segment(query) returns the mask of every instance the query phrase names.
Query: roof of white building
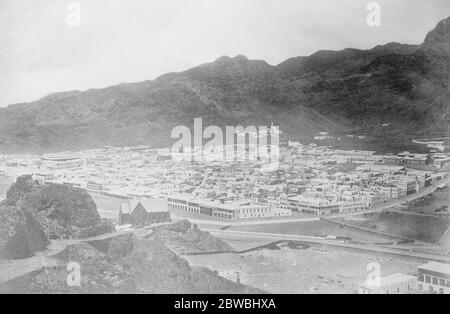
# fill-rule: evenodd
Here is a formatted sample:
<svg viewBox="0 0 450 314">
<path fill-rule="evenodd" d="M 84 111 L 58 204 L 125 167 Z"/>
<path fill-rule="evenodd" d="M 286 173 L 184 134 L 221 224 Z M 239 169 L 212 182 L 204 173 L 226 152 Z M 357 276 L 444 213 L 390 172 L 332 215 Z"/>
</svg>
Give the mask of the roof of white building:
<svg viewBox="0 0 450 314">
<path fill-rule="evenodd" d="M 450 265 L 436 262 L 430 262 L 421 266 L 418 266 L 418 269 L 426 270 L 430 271 L 437 272 L 445 274 L 450 274 Z"/>
<path fill-rule="evenodd" d="M 380 283 L 379 285 L 375 285 L 367 282 L 362 283 L 360 286 L 366 289 L 373 290 L 382 287 L 393 285 L 411 280 L 415 279 L 416 277 L 409 275 L 401 273 L 397 273 L 395 274 L 394 274 L 383 277 L 380 278 Z"/>
</svg>

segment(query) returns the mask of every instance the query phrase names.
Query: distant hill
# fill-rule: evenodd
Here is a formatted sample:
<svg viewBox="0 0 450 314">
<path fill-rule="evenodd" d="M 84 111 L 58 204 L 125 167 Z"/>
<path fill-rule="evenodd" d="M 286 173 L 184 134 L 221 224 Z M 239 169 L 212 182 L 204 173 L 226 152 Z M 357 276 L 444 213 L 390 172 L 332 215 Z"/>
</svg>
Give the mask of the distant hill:
<svg viewBox="0 0 450 314">
<path fill-rule="evenodd" d="M 166 145 L 171 144 L 170 133 L 175 125 L 192 125 L 194 117 L 202 117 L 205 125 L 213 124 L 222 126 L 239 124 L 248 125 L 280 125 L 284 137 L 308 137 L 318 131 L 343 132 L 358 131 L 377 137 L 406 137 L 442 134 L 448 131 L 450 64 L 450 17 L 440 22 L 426 37 L 422 45 L 408 45 L 391 43 L 368 50 L 347 49 L 340 51 L 320 51 L 308 57 L 291 58 L 276 66 L 257 60 L 248 60 L 245 56 L 222 57 L 211 63 L 202 65 L 183 72 L 166 74 L 153 81 L 112 86 L 107 88 L 51 94 L 35 102 L 14 105 L 0 109 L 0 152 L 37 151 L 51 151 L 67 149 L 93 148 L 105 145 L 135 145 L 139 144 Z"/>
</svg>

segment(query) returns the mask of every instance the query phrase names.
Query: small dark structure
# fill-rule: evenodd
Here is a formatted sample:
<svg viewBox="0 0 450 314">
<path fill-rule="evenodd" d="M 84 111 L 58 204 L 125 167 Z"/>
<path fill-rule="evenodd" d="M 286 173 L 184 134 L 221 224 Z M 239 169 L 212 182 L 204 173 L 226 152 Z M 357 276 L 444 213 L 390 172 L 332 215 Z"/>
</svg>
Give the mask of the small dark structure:
<svg viewBox="0 0 450 314">
<path fill-rule="evenodd" d="M 133 199 L 135 200 L 130 200 L 126 203 L 122 205 L 119 214 L 119 225 L 123 225 L 130 224 L 134 226 L 149 226 L 156 223 L 163 223 L 171 221 L 170 214 L 168 208 L 167 199 Z"/>
</svg>

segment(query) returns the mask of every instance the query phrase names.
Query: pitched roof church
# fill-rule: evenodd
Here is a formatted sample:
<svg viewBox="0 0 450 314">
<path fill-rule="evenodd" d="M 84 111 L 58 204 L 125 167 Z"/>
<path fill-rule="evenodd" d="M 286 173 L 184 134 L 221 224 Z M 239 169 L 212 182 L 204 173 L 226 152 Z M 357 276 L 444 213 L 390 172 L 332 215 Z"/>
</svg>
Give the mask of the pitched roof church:
<svg viewBox="0 0 450 314">
<path fill-rule="evenodd" d="M 122 204 L 119 213 L 119 225 L 123 225 L 130 224 L 134 226 L 149 226 L 156 223 L 171 222 L 170 213 L 168 209 L 168 204 L 167 199 L 161 198 L 163 199 L 132 199 L 127 202 Z"/>
</svg>

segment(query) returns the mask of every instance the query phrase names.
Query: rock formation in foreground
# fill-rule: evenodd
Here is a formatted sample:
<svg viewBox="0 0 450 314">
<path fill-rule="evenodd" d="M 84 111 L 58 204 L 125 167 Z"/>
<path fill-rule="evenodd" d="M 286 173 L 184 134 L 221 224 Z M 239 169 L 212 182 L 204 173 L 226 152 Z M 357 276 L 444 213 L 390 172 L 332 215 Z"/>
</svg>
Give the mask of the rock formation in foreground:
<svg viewBox="0 0 450 314">
<path fill-rule="evenodd" d="M 214 237 L 207 232 L 194 228 L 190 222 L 185 220 L 169 225 L 162 226 L 154 228 L 154 232 L 146 238 L 153 239 L 158 239 L 163 241 L 170 247 L 181 254 L 199 252 L 231 252 L 235 251 L 234 248 L 223 241 Z"/>
<path fill-rule="evenodd" d="M 115 236 L 109 239 L 71 245 L 54 257 L 57 261 L 58 266 L 48 267 L 44 266 L 34 271 L 0 284 L 0 293 L 83 293 L 143 293 L 147 294 L 156 293 L 204 294 L 208 293 L 241 294 L 261 293 L 262 291 L 226 279 L 220 276 L 215 272 L 202 267 L 191 267 L 188 262 L 169 249 L 161 239 L 151 238 L 152 239 L 140 238 L 130 233 Z M 77 263 L 80 267 L 80 281 L 75 285 L 68 285 L 67 280 L 71 273 L 67 268 L 70 263 Z"/>
<path fill-rule="evenodd" d="M 60 184 L 48 184 L 40 185 L 29 176 L 21 176 L 8 190 L 6 199 L 0 205 L 0 258 L 9 259 L 18 259 L 32 256 L 36 252 L 44 250 L 48 240 L 57 239 L 72 239 L 93 237 L 115 231 L 114 226 L 109 222 L 102 220 L 91 197 L 84 191 Z"/>
<path fill-rule="evenodd" d="M 132 233 L 116 233 L 113 225 L 101 220 L 94 203 L 88 194 L 80 190 L 62 185 L 53 184 L 39 185 L 28 176 L 18 178 L 15 184 L 9 189 L 6 200 L 0 204 L 0 259 L 10 259 L 6 262 L 27 267 L 23 269 L 14 268 L 14 275 L 8 272 L 9 278 L 4 282 L 0 282 L 0 293 L 174 293 L 257 293 L 262 291 L 222 278 L 218 273 L 202 267 L 191 267 L 188 262 L 168 247 L 178 248 L 180 252 L 219 251 L 233 251 L 232 247 L 205 232 L 196 229 L 187 221 L 154 228 L 149 234 L 138 236 Z M 50 240 L 71 239 L 69 243 L 59 240 L 60 249 L 56 251 L 44 251 Z M 109 233 L 107 237 L 99 239 L 94 236 Z M 32 257 L 36 252 L 40 254 L 39 258 Z"/>
<path fill-rule="evenodd" d="M 47 237 L 41 224 L 33 213 L 24 210 L 18 206 L 8 206 L 4 204 L 0 204 L 0 259 L 21 259 L 31 256 L 36 252 L 44 250 L 47 244 Z"/>
</svg>

